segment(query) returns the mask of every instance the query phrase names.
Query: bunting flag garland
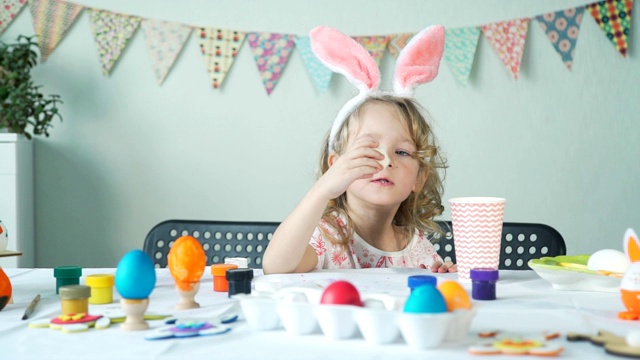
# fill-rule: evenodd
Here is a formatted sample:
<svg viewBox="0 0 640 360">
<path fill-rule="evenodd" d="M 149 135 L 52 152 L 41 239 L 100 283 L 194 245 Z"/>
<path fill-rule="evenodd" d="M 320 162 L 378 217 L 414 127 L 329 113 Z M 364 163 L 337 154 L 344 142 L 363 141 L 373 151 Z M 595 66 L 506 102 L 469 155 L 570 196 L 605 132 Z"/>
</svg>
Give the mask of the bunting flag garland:
<svg viewBox="0 0 640 360">
<path fill-rule="evenodd" d="M 190 26 L 165 21 L 149 19 L 142 19 L 141 26 L 152 63 L 153 69 L 159 84 L 162 84 L 170 69 L 181 52 L 192 30 Z"/>
<path fill-rule="evenodd" d="M 591 4 L 586 6 L 589 12 L 621 54 L 626 57 L 631 24 L 631 16 L 633 4 L 633 0 L 607 0 Z"/>
<path fill-rule="evenodd" d="M 572 8 L 559 11 L 547 13 L 536 17 L 541 27 L 556 50 L 567 68 L 571 70 L 581 23 L 584 11 L 583 7 L 578 8 Z"/>
<path fill-rule="evenodd" d="M 295 35 L 272 33 L 265 33 L 251 32 L 246 36 L 251 48 L 265 87 L 269 96 L 277 84 L 292 51 L 294 44 Z"/>
<path fill-rule="evenodd" d="M 400 52 L 414 35 L 416 33 L 402 33 L 398 34 L 390 35 L 387 46 L 387 49 L 392 56 L 397 60 Z"/>
<path fill-rule="evenodd" d="M 235 59 L 247 35 L 243 32 L 227 29 L 213 28 L 199 28 L 199 37 L 201 53 L 204 56 L 206 68 L 211 80 L 214 89 L 220 88 Z"/>
<path fill-rule="evenodd" d="M 513 75 L 515 80 L 518 78 L 521 61 L 524 50 L 525 41 L 529 22 L 529 18 L 516 19 L 488 24 L 481 27 L 483 33 L 490 42 L 492 46 L 507 68 Z"/>
<path fill-rule="evenodd" d="M 480 35 L 480 29 L 476 27 L 469 27 L 465 28 L 446 29 L 444 57 L 455 77 L 461 84 L 467 84 L 471 72 L 476 50 Z"/>
<path fill-rule="evenodd" d="M 41 62 L 44 63 L 64 36 L 67 31 L 75 21 L 78 15 L 84 8 L 83 6 L 56 0 L 32 0 L 29 2 L 30 10 L 32 15 L 34 30 L 38 38 L 38 43 L 41 56 Z"/>
<path fill-rule="evenodd" d="M 1 35 L 20 12 L 28 0 L 0 0 L 0 33 Z"/>
<path fill-rule="evenodd" d="M 310 44 L 310 37 L 307 35 L 303 36 L 299 36 L 295 38 L 295 44 L 297 49 L 298 49 L 307 70 L 315 86 L 321 94 L 322 93 L 326 92 L 329 86 L 333 72 L 321 63 L 312 51 Z"/>
<path fill-rule="evenodd" d="M 126 46 L 128 41 L 133 35 L 137 29 L 141 20 L 139 17 L 124 15 L 96 9 L 89 9 L 91 26 L 97 47 L 104 75 L 108 75 L 120 56 Z"/>
<path fill-rule="evenodd" d="M 375 60 L 379 67 L 384 54 L 385 50 L 390 37 L 388 36 L 357 36 L 352 38 L 360 43 L 371 55 Z"/>
</svg>

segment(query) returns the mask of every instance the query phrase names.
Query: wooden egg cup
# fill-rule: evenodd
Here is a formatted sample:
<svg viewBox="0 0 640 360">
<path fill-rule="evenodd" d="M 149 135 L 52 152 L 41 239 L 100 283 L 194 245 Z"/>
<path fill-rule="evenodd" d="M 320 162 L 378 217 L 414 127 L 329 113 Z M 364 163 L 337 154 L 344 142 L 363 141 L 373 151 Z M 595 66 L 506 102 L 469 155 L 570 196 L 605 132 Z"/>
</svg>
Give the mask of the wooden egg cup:
<svg viewBox="0 0 640 360">
<path fill-rule="evenodd" d="M 148 307 L 149 303 L 149 299 L 128 299 L 122 298 L 120 302 L 122 309 L 125 313 L 126 317 L 125 321 L 121 324 L 120 329 L 127 331 L 131 331 L 144 330 L 149 329 L 149 325 L 144 319 L 144 314 Z"/>
<path fill-rule="evenodd" d="M 183 310 L 197 308 L 201 307 L 195 300 L 195 296 L 199 290 L 200 285 L 197 281 L 196 283 L 192 283 L 188 284 L 187 288 L 191 287 L 191 290 L 182 290 L 178 284 L 176 284 L 176 289 L 180 297 L 180 301 L 176 304 L 175 308 L 178 310 Z"/>
</svg>

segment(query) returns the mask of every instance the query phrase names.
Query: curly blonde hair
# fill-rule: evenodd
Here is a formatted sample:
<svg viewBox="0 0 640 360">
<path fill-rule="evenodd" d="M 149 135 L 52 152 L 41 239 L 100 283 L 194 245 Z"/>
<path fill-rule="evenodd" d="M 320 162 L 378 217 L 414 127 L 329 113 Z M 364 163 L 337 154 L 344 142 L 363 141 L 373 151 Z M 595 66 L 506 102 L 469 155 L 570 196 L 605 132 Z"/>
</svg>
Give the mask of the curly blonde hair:
<svg viewBox="0 0 640 360">
<path fill-rule="evenodd" d="M 441 234 L 442 230 L 432 218 L 443 213 L 444 208 L 440 200 L 444 190 L 443 182 L 446 166 L 446 161 L 439 151 L 435 137 L 422 111 L 426 112 L 417 102 L 412 99 L 391 95 L 381 95 L 368 98 L 353 111 L 338 131 L 333 142 L 333 147 L 329 150 L 329 132 L 325 137 L 320 158 L 320 172 L 317 177 L 322 176 L 329 168 L 329 155 L 333 153 L 342 154 L 346 149 L 350 126 L 354 126 L 357 122 L 363 109 L 369 104 L 376 102 L 386 104 L 396 110 L 400 117 L 404 121 L 415 144 L 417 150 L 413 157 L 419 161 L 420 173 L 427 172 L 427 177 L 421 190 L 416 192 L 412 192 L 409 197 L 402 202 L 392 222 L 406 238 L 413 235 L 414 229 Z M 320 227 L 324 237 L 334 243 L 346 246 L 354 231 L 353 222 L 347 211 L 347 201 L 346 192 L 330 201 L 324 211 L 322 219 L 335 229 L 344 229 L 338 223 L 339 215 L 347 219 L 345 230 L 336 235 L 329 232 Z"/>
</svg>

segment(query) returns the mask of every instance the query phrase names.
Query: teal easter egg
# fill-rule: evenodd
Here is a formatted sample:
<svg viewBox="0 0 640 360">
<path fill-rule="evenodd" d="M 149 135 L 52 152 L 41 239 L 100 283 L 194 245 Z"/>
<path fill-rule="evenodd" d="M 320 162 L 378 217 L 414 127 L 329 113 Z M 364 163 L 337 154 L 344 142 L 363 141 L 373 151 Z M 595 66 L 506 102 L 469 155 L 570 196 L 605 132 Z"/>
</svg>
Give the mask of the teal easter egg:
<svg viewBox="0 0 640 360">
<path fill-rule="evenodd" d="M 140 250 L 132 250 L 122 257 L 117 267 L 115 275 L 115 286 L 122 298 L 129 299 L 147 299 L 154 288 L 156 281 L 156 276 L 153 262 L 147 254 Z"/>
<path fill-rule="evenodd" d="M 447 307 L 446 302 L 442 294 L 435 286 L 429 285 L 424 285 L 413 289 L 404 306 L 404 312 L 415 313 L 438 313 L 447 312 Z"/>
</svg>

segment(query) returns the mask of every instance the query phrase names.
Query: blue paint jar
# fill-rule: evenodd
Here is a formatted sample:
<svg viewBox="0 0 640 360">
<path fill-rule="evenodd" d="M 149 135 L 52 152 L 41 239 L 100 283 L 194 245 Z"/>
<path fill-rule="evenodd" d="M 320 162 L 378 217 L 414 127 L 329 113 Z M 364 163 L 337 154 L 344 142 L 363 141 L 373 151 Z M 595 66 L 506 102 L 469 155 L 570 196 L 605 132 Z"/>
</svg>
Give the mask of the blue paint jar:
<svg viewBox="0 0 640 360">
<path fill-rule="evenodd" d="M 496 300 L 496 283 L 499 278 L 499 274 L 498 270 L 490 268 L 474 268 L 470 270 L 470 277 L 472 281 L 472 298 L 476 300 Z"/>
</svg>

